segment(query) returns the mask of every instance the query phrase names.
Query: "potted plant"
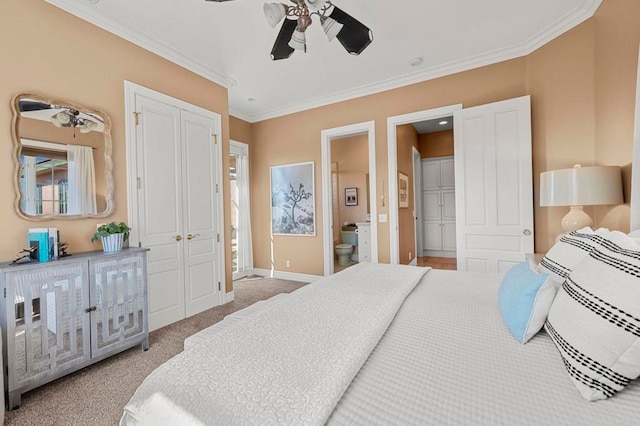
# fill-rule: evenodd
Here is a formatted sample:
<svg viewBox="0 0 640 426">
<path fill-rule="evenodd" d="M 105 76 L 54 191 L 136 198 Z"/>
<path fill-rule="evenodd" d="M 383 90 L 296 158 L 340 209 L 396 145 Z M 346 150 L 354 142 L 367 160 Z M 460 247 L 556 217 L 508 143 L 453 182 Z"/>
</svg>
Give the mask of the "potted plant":
<svg viewBox="0 0 640 426">
<path fill-rule="evenodd" d="M 113 222 L 106 224 L 101 224 L 93 235 L 91 241 L 94 242 L 99 239 L 101 240 L 104 252 L 113 252 L 120 251 L 122 248 L 123 242 L 129 238 L 130 230 L 126 223 L 122 222 L 118 223 Z"/>
</svg>

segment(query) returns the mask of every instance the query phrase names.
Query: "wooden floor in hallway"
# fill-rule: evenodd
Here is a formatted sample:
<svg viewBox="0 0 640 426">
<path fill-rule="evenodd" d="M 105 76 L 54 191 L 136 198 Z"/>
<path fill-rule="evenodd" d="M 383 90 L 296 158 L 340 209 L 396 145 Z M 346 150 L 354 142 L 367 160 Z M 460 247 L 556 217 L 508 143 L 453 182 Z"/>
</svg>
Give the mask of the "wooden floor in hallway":
<svg viewBox="0 0 640 426">
<path fill-rule="evenodd" d="M 436 257 L 417 257 L 417 266 L 429 266 L 435 269 L 457 270 L 457 263 L 456 258 Z"/>
</svg>

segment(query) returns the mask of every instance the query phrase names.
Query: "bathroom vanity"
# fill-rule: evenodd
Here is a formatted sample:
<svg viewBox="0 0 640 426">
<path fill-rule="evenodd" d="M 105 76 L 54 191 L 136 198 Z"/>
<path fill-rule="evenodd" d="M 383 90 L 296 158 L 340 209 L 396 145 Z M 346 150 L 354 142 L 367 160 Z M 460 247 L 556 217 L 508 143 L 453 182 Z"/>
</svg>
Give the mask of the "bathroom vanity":
<svg viewBox="0 0 640 426">
<path fill-rule="evenodd" d="M 371 262 L 371 222 L 361 222 L 356 224 L 357 225 L 358 243 L 358 262 Z"/>
</svg>

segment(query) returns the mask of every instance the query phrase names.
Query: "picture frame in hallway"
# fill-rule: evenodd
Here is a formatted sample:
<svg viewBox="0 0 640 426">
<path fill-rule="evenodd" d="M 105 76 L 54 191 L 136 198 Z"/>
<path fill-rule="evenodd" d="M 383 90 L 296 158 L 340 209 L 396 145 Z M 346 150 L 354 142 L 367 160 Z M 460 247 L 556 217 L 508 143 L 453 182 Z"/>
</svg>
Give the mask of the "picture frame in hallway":
<svg viewBox="0 0 640 426">
<path fill-rule="evenodd" d="M 358 204 L 358 192 L 357 188 L 345 188 L 345 205 L 348 206 L 357 206 Z"/>
<path fill-rule="evenodd" d="M 271 235 L 308 236 L 315 236 L 314 162 L 303 162 L 284 165 L 272 166 L 270 170 L 271 188 Z"/>
<path fill-rule="evenodd" d="M 409 180 L 408 176 L 399 171 L 398 176 L 398 204 L 399 208 L 409 208 Z"/>
</svg>

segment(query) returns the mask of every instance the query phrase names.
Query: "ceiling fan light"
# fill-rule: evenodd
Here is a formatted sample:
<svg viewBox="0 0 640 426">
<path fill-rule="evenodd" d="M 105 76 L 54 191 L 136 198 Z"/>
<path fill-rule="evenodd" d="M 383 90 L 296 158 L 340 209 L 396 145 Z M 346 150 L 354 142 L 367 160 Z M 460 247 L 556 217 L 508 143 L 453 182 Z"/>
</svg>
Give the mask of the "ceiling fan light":
<svg viewBox="0 0 640 426">
<path fill-rule="evenodd" d="M 64 111 L 63 111 L 56 114 L 52 117 L 52 123 L 58 127 L 63 126 L 70 123 L 71 119 L 71 115 L 68 113 Z"/>
<path fill-rule="evenodd" d="M 327 2 L 327 0 L 305 0 L 305 4 L 306 3 L 308 8 L 313 11 L 318 11 L 322 9 Z"/>
<path fill-rule="evenodd" d="M 287 6 L 281 3 L 265 3 L 263 6 L 264 15 L 269 25 L 273 28 L 281 21 L 283 20 L 286 15 L 287 11 Z"/>
<path fill-rule="evenodd" d="M 293 34 L 288 44 L 291 48 L 298 50 L 302 50 L 306 52 L 306 37 L 305 32 L 296 29 Z"/>
<path fill-rule="evenodd" d="M 89 127 L 87 122 L 82 122 L 77 125 L 78 129 L 79 129 L 80 133 L 88 133 L 92 130 Z"/>
<path fill-rule="evenodd" d="M 86 120 L 85 123 L 89 131 L 96 129 L 98 125 L 97 122 L 90 120 Z"/>
<path fill-rule="evenodd" d="M 321 16 L 321 24 L 324 31 L 330 43 L 341 30 L 344 25 L 339 23 L 330 17 Z"/>
</svg>

